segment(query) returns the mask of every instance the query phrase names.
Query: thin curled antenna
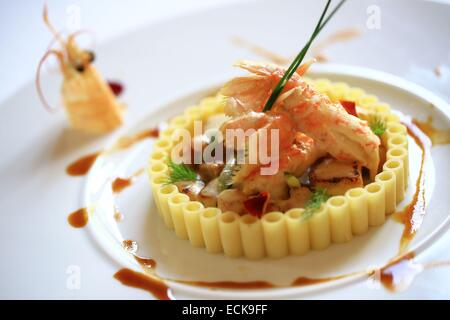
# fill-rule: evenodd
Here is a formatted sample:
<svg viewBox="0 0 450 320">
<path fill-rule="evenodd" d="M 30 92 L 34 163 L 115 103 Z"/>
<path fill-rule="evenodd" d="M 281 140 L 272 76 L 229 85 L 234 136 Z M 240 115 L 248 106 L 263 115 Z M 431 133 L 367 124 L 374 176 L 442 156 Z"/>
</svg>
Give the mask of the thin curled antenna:
<svg viewBox="0 0 450 320">
<path fill-rule="evenodd" d="M 49 49 L 40 60 L 38 66 L 36 74 L 35 82 L 39 98 L 46 109 L 50 112 L 54 113 L 57 109 L 50 106 L 50 105 L 47 101 L 43 93 L 43 91 L 41 87 L 40 77 L 41 71 L 43 64 L 48 57 L 52 54 L 56 56 L 60 64 L 61 71 L 64 68 L 63 53 L 60 51 L 52 49 Z"/>
<path fill-rule="evenodd" d="M 43 19 L 45 24 L 50 31 L 53 35 L 53 37 L 49 43 L 47 49 L 45 53 L 40 60 L 37 69 L 35 79 L 36 88 L 38 93 L 38 96 L 44 107 L 50 112 L 55 112 L 58 108 L 51 107 L 44 95 L 41 84 L 41 76 L 42 66 L 49 56 L 55 55 L 59 62 L 61 72 L 64 73 L 65 65 L 65 61 L 64 50 L 68 55 L 67 50 L 67 42 L 65 42 L 61 35 L 63 33 L 57 31 L 50 22 L 48 15 L 48 10 L 46 5 L 44 5 L 43 14 Z M 92 30 L 79 30 L 69 35 L 69 36 L 72 41 L 81 34 L 86 33 L 93 33 Z M 63 51 L 53 49 L 55 42 L 59 42 L 60 46 Z"/>
</svg>

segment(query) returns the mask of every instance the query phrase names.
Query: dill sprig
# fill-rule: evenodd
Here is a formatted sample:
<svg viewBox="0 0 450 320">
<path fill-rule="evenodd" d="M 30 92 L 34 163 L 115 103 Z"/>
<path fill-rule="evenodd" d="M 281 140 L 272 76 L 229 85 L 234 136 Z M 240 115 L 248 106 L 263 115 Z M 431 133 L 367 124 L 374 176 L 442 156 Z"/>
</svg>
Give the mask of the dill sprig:
<svg viewBox="0 0 450 320">
<path fill-rule="evenodd" d="M 386 121 L 380 117 L 378 116 L 372 116 L 369 121 L 369 126 L 374 134 L 378 136 L 382 136 L 386 130 Z"/>
<path fill-rule="evenodd" d="M 170 159 L 168 163 L 168 166 L 170 170 L 170 174 L 166 182 L 166 184 L 173 184 L 178 182 L 189 181 L 194 181 L 198 179 L 198 176 L 196 172 L 184 164 L 183 163 L 177 164 L 175 163 Z"/>
<path fill-rule="evenodd" d="M 316 211 L 320 209 L 322 203 L 326 202 L 330 197 L 330 195 L 328 194 L 326 189 L 318 188 L 316 190 L 306 204 L 305 209 L 302 216 L 304 220 L 306 220 L 312 217 Z"/>
<path fill-rule="evenodd" d="M 294 60 L 276 86 L 263 109 L 263 112 L 266 112 L 270 110 L 280 94 L 284 88 L 288 81 L 296 71 L 300 65 L 304 58 L 313 41 L 323 28 L 342 5 L 346 0 L 341 0 L 335 8 L 324 21 L 324 18 L 330 4 L 331 0 L 328 0 L 326 5 L 314 30 L 309 40 Z"/>
</svg>

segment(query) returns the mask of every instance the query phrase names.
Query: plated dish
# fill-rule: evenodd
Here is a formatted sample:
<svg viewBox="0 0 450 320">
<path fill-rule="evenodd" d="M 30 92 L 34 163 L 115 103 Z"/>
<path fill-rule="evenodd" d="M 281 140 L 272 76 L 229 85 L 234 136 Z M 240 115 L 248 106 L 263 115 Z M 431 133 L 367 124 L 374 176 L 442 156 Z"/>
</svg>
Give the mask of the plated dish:
<svg viewBox="0 0 450 320">
<path fill-rule="evenodd" d="M 205 247 L 208 252 L 215 253 L 222 252 L 231 257 L 244 256 L 251 259 L 259 259 L 264 257 L 279 258 L 292 254 L 302 255 L 311 250 L 326 249 L 330 244 L 350 241 L 354 235 L 364 234 L 369 227 L 383 225 L 386 215 L 396 212 L 396 204 L 403 201 L 408 178 L 408 153 L 407 130 L 388 105 L 359 88 L 353 88 L 343 83 L 332 83 L 325 79 L 311 80 L 298 77 L 292 82 L 290 91 L 286 91 L 284 101 L 280 98 L 270 114 L 262 113 L 261 97 L 268 96 L 271 83 L 275 83 L 284 71 L 282 67 L 242 61 L 239 66 L 257 73 L 233 79 L 225 85 L 217 96 L 206 98 L 197 106 L 188 108 L 183 114 L 172 119 L 155 144 L 148 168 L 153 194 L 158 210 L 168 228 L 173 229 L 178 237 L 189 240 L 193 246 Z M 190 138 L 181 149 L 190 155 L 194 153 L 195 141 L 201 141 L 201 152 L 215 146 L 216 153 L 225 154 L 232 143 L 227 143 L 227 138 L 209 140 L 216 130 L 226 137 L 225 130 L 230 129 L 257 129 L 247 135 L 241 147 L 232 149 L 233 156 L 226 161 L 222 159 L 196 164 L 174 163 L 174 150 L 187 129 Z M 280 142 L 275 144 L 279 151 L 279 168 L 269 175 L 261 174 L 262 163 L 249 164 L 249 155 L 241 165 L 236 162 L 237 154 L 249 146 L 249 142 L 268 127 L 282 130 Z M 194 134 L 194 124 L 205 129 Z M 229 142 L 236 136 L 228 136 Z"/>
<path fill-rule="evenodd" d="M 169 275 L 153 238 L 152 243 L 123 236 L 119 225 L 130 209 L 117 210 L 116 200 L 124 189 L 155 204 L 150 216 L 158 214 L 171 235 L 168 243 L 197 257 L 199 252 L 208 253 L 208 257 L 200 256 L 196 262 L 228 261 L 257 260 L 265 266 L 270 266 L 271 262 L 311 256 L 307 252 L 321 250 L 314 255 L 326 257 L 333 248 L 323 251 L 333 243 L 348 245 L 355 236 L 360 236 L 355 242 L 367 243 L 367 235 L 392 233 L 392 224 L 374 230 L 369 228 L 383 225 L 391 213 L 405 225 L 400 248 L 394 261 L 409 261 L 415 255 L 405 252 L 425 213 L 424 174 L 422 167 L 428 163 L 429 139 L 416 132 L 417 126 L 395 109 L 401 105 L 384 103 L 389 95 L 369 88 L 363 77 L 356 82 L 337 73 L 319 77 L 308 69 L 314 61 L 310 60 L 291 69 L 263 62 L 239 61 L 237 65 L 251 73 L 221 82 L 218 93 L 180 102 L 181 109 L 162 110 L 163 117 L 146 117 L 146 129 L 121 137 L 110 146 L 84 157 L 67 167 L 67 174 L 78 176 L 89 173 L 84 207 L 69 216 L 69 223 L 76 228 L 88 226 L 101 244 L 107 242 L 113 256 L 128 254 L 127 268 L 131 258 L 145 273 L 125 268 L 118 271 L 114 277 L 124 284 L 144 288 L 154 293 L 164 291 L 159 297 L 170 298 L 170 288 L 180 285 L 227 289 L 264 289 L 307 286 L 346 278 L 356 273 L 328 277 L 326 272 L 305 278 L 308 273 L 297 273 L 294 280 L 277 282 L 271 272 L 253 281 L 239 274 L 229 281 L 204 281 L 202 277 Z M 62 94 L 70 125 L 77 130 L 94 133 L 106 132 L 117 128 L 123 121 L 121 110 L 109 107 L 98 113 L 84 112 L 75 115 L 81 127 L 74 122 L 71 113 L 84 109 L 71 104 L 75 100 L 91 111 L 97 92 L 106 99 L 106 106 L 119 106 L 113 86 L 98 75 L 91 82 L 92 59 L 83 60 L 76 57 L 94 57 L 86 51 L 76 49 L 75 60 L 67 42 L 57 37 L 64 51 L 53 51 L 61 58 L 64 78 Z M 115 166 L 125 167 L 134 162 L 134 146 L 159 136 L 141 160 L 151 158 L 145 167 L 135 168 L 126 174 Z M 129 188 L 145 170 L 148 174 L 151 191 Z M 120 116 L 113 126 L 103 126 L 109 112 Z M 65 87 L 68 82 L 78 84 L 77 88 L 71 86 L 74 100 L 68 101 Z M 137 249 L 149 245 L 152 249 L 149 253 L 137 255 Z M 147 128 L 156 118 L 166 126 Z M 404 198 L 409 198 L 413 198 L 400 215 Z M 131 153 L 122 160 L 107 160 L 123 154 Z M 410 145 L 414 153 L 421 150 L 422 156 L 411 157 Z M 143 224 L 150 228 L 159 223 L 152 220 Z M 237 272 L 233 261 L 228 272 Z M 354 250 L 349 250 L 341 257 L 350 257 Z M 188 241 L 176 242 L 175 235 Z M 91 90 L 99 84 L 104 90 Z M 141 208 L 140 217 L 149 213 Z M 414 173 L 409 184 L 410 167 Z M 374 270 L 361 272 L 367 275 L 373 274 Z M 230 131 L 244 135 L 226 135 Z M 185 248 L 190 241 L 193 250 Z M 278 89 L 278 96 L 271 97 Z"/>
</svg>

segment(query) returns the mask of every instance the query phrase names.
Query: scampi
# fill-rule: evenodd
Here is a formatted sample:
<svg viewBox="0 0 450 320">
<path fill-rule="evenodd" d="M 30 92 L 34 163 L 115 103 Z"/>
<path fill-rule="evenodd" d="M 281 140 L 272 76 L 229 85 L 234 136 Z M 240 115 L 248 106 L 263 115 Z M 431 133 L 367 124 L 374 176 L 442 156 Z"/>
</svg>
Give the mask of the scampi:
<svg viewBox="0 0 450 320">
<path fill-rule="evenodd" d="M 68 35 L 67 39 L 64 39 L 61 34 L 54 29 L 48 18 L 47 8 L 45 6 L 43 14 L 44 21 L 47 26 L 54 36 L 50 47 L 40 60 L 37 71 L 36 78 L 36 84 L 39 97 L 45 107 L 50 111 L 54 111 L 45 98 L 41 87 L 40 76 L 42 67 L 47 58 L 53 55 L 57 58 L 59 64 L 59 68 L 63 78 L 61 89 L 62 102 L 64 106 L 71 126 L 75 129 L 90 133 L 98 134 L 110 132 L 120 126 L 123 121 L 123 117 L 124 105 L 118 102 L 112 90 L 108 84 L 103 78 L 93 65 L 95 54 L 91 51 L 81 49 L 75 41 L 80 32 L 73 33 Z M 60 48 L 55 48 L 52 46 L 55 41 L 59 43 Z"/>
</svg>

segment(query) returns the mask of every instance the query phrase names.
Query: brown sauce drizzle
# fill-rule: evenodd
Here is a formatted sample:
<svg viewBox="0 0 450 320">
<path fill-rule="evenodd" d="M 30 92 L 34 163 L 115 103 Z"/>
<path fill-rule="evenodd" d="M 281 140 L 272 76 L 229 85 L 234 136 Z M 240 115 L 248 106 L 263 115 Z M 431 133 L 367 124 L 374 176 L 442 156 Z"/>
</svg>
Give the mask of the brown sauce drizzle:
<svg viewBox="0 0 450 320">
<path fill-rule="evenodd" d="M 425 181 L 426 175 L 424 163 L 430 159 L 430 154 L 431 142 L 423 132 L 415 125 L 413 120 L 405 117 L 401 122 L 407 127 L 408 133 L 415 141 L 422 151 L 422 154 L 419 175 L 416 182 L 416 189 L 411 202 L 394 216 L 397 220 L 404 224 L 404 230 L 400 240 L 400 252 L 404 252 L 407 247 L 419 229 L 422 223 L 426 213 L 425 188 Z"/>
<path fill-rule="evenodd" d="M 131 186 L 132 182 L 132 178 L 121 178 L 119 177 L 115 179 L 112 184 L 112 189 L 114 193 L 118 193 L 130 186 Z"/>
<path fill-rule="evenodd" d="M 154 259 L 142 257 L 135 255 L 134 256 L 135 260 L 145 269 L 156 269 L 157 263 Z"/>
<path fill-rule="evenodd" d="M 425 122 L 414 119 L 412 120 L 413 124 L 420 128 L 420 130 L 428 136 L 434 146 L 436 145 L 440 145 L 449 144 L 450 142 L 450 130 L 440 129 L 434 128 L 432 124 L 433 120 L 431 116 L 429 116 Z"/>
<path fill-rule="evenodd" d="M 123 248 L 128 252 L 133 255 L 135 259 L 144 269 L 145 270 L 150 269 L 154 270 L 155 269 L 157 264 L 155 260 L 150 258 L 141 257 L 136 254 L 138 249 L 138 244 L 136 241 L 132 240 L 123 240 L 122 243 Z"/>
<path fill-rule="evenodd" d="M 381 268 L 370 272 L 358 272 L 332 277 L 320 278 L 298 277 L 289 286 L 278 286 L 266 281 L 250 281 L 246 282 L 226 281 L 196 281 L 176 280 L 172 279 L 169 281 L 200 287 L 204 287 L 212 289 L 247 290 L 255 290 L 279 288 L 307 286 L 320 284 L 347 278 L 353 276 L 367 274 L 367 276 L 373 276 L 377 273 L 379 276 L 378 281 L 387 289 L 394 292 L 407 288 L 418 274 L 427 269 L 445 266 L 450 266 L 450 261 L 444 261 L 422 264 L 414 263 L 413 260 L 415 256 L 415 252 L 408 252 L 408 253 L 398 256 Z M 114 275 L 122 284 L 146 290 L 153 294 L 159 299 L 170 299 L 170 289 L 161 277 L 144 273 L 136 272 L 129 269 L 122 269 Z M 147 259 L 153 261 L 152 259 Z"/>
<path fill-rule="evenodd" d="M 81 228 L 87 225 L 89 217 L 88 212 L 86 208 L 82 208 L 73 212 L 69 215 L 67 219 L 69 224 L 73 227 L 76 228 Z"/>
<path fill-rule="evenodd" d="M 352 273 L 348 274 L 331 277 L 319 278 L 299 277 L 294 280 L 291 285 L 292 286 L 306 286 L 318 284 L 325 283 L 342 279 L 357 275 L 357 273 Z"/>
<path fill-rule="evenodd" d="M 212 288 L 215 289 L 230 289 L 253 290 L 266 289 L 286 287 L 287 286 L 278 286 L 266 281 L 247 281 L 249 282 L 223 281 L 210 282 L 202 281 L 189 281 L 171 280 L 180 283 L 187 284 L 195 286 Z M 306 286 L 329 282 L 345 278 L 346 278 L 357 274 L 355 273 L 350 274 L 342 275 L 334 277 L 320 278 L 299 277 L 294 280 L 288 287 Z"/>
<path fill-rule="evenodd" d="M 171 291 L 169 287 L 165 283 L 165 282 L 158 278 L 144 273 L 134 271 L 130 269 L 124 268 L 114 274 L 114 278 L 120 281 L 124 285 L 145 290 L 154 295 L 156 299 L 163 300 L 171 300 Z"/>
<path fill-rule="evenodd" d="M 112 189 L 114 193 L 119 193 L 125 189 L 131 186 L 137 176 L 141 175 L 145 170 L 141 168 L 132 175 L 130 177 L 126 178 L 117 177 L 112 183 Z"/>
<path fill-rule="evenodd" d="M 86 174 L 90 169 L 100 154 L 100 152 L 95 152 L 97 153 L 90 154 L 82 157 L 70 164 L 66 169 L 66 173 L 71 176 L 82 176 Z"/>
</svg>

